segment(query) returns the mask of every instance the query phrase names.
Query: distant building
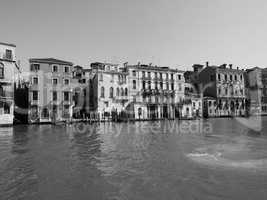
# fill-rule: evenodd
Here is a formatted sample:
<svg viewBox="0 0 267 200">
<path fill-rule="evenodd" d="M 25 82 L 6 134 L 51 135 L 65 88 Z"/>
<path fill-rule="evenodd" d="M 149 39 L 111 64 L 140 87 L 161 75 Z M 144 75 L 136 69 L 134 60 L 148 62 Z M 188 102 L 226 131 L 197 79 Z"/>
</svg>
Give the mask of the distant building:
<svg viewBox="0 0 267 200">
<path fill-rule="evenodd" d="M 13 44 L 1 43 L 0 41 L 0 125 L 11 125 L 13 124 L 14 114 L 14 88 L 15 82 L 17 82 L 18 75 L 19 73 L 19 69 L 16 63 L 16 53 L 15 55 L 16 46 Z"/>
<path fill-rule="evenodd" d="M 127 105 L 129 94 L 128 92 L 127 77 L 128 74 L 123 67 L 119 67 L 119 64 L 105 63 L 96 62 L 91 64 L 90 93 L 90 111 L 99 115 L 98 117 L 102 120 L 111 118 L 120 114 L 125 111 Z"/>
<path fill-rule="evenodd" d="M 29 123 L 33 123 L 38 122 L 42 123 L 47 122 L 62 121 L 66 121 L 71 119 L 72 115 L 73 99 L 72 100 L 73 92 L 73 88 L 76 87 L 75 83 L 72 78 L 73 64 L 69 62 L 52 58 L 33 58 L 29 60 L 30 64 L 30 79 L 29 96 L 30 104 Z"/>
<path fill-rule="evenodd" d="M 91 69 L 84 69 L 83 67 L 79 66 L 74 66 L 73 73 L 73 80 L 76 84 L 76 86 L 73 91 L 73 99 L 74 103 L 73 112 L 73 118 L 79 119 L 83 119 L 91 117 L 90 116 L 90 95 L 92 95 L 90 88 L 91 74 Z"/>
<path fill-rule="evenodd" d="M 267 68 L 264 69 L 257 67 L 254 68 L 246 70 L 247 74 L 246 77 L 247 81 L 248 97 L 250 104 L 250 114 L 254 115 L 255 114 L 263 115 L 267 114 Z"/>
<path fill-rule="evenodd" d="M 245 83 L 244 78 L 244 70 L 237 69 L 233 69 L 231 64 L 229 67 L 225 64 L 218 66 L 210 66 L 208 65 L 200 71 L 198 76 L 199 82 L 200 93 L 205 97 L 211 97 L 216 99 L 216 116 L 241 116 L 245 115 L 246 107 Z"/>
<path fill-rule="evenodd" d="M 182 71 L 176 69 L 172 69 L 168 67 L 161 67 L 149 65 L 144 65 L 139 63 L 136 65 L 129 65 L 126 62 L 125 65 L 129 74 L 128 82 L 129 88 L 129 101 L 134 106 L 131 106 L 132 111 L 136 119 L 154 119 L 173 118 L 177 118 L 181 116 L 181 106 L 180 106 L 184 99 L 184 76 Z"/>
</svg>

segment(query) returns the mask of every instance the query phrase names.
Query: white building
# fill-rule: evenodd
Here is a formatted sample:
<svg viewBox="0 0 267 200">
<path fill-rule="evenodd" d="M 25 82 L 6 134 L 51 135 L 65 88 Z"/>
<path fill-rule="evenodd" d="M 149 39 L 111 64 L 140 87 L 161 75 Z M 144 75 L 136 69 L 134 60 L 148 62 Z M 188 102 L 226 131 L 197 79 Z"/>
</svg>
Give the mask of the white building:
<svg viewBox="0 0 267 200">
<path fill-rule="evenodd" d="M 128 82 L 129 88 L 129 99 L 133 106 L 129 107 L 133 110 L 135 119 L 155 119 L 172 118 L 180 117 L 181 111 L 178 105 L 183 101 L 184 97 L 184 80 L 183 71 L 178 70 L 167 67 L 161 67 L 149 65 L 144 65 L 139 63 L 136 65 L 129 65 L 126 62 L 125 65 L 129 74 Z"/>
<path fill-rule="evenodd" d="M 18 75 L 19 73 L 19 69 L 16 63 L 16 53 L 15 55 L 16 46 L 13 44 L 1 43 L 0 41 L 0 125 L 11 125 L 13 124 L 14 112 L 14 84 L 17 80 Z"/>
<path fill-rule="evenodd" d="M 91 80 L 90 93 L 91 91 L 90 100 L 90 106 L 91 106 L 90 110 L 93 112 L 98 113 L 100 120 L 111 118 L 113 114 L 117 115 L 123 112 L 127 106 L 128 96 L 127 73 L 124 68 L 120 68 L 118 64 L 104 63 L 97 62 L 91 64 Z"/>
</svg>

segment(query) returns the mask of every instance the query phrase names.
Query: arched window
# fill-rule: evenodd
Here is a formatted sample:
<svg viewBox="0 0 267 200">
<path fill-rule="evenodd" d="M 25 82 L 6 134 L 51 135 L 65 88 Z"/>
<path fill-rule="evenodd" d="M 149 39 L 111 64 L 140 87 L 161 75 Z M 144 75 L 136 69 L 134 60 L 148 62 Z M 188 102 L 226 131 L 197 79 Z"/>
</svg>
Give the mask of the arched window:
<svg viewBox="0 0 267 200">
<path fill-rule="evenodd" d="M 110 98 L 113 98 L 113 87 L 110 87 Z"/>
<path fill-rule="evenodd" d="M 120 96 L 120 92 L 119 87 L 118 89 L 117 87 L 116 96 Z"/>
<path fill-rule="evenodd" d="M 104 87 L 101 87 L 101 97 L 104 98 L 105 97 L 105 93 L 104 95 L 105 91 Z"/>
<path fill-rule="evenodd" d="M 124 96 L 124 92 L 122 87 L 121 90 L 121 96 Z"/>
<path fill-rule="evenodd" d="M 0 65 L 0 78 L 4 78 L 4 66 L 1 62 Z"/>
<path fill-rule="evenodd" d="M 133 80 L 133 89 L 136 89 L 136 80 Z"/>
<path fill-rule="evenodd" d="M 128 90 L 129 89 L 125 88 L 125 93 L 124 91 L 125 96 L 128 96 Z"/>
</svg>

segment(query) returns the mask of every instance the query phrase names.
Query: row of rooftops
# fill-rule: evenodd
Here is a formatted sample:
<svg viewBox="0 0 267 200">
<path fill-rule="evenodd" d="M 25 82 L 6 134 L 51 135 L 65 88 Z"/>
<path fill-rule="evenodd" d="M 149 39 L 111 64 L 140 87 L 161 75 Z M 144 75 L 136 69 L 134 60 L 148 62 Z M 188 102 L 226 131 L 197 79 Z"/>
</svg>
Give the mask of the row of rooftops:
<svg viewBox="0 0 267 200">
<path fill-rule="evenodd" d="M 185 71 L 180 70 L 162 66 L 152 65 L 152 63 L 148 64 L 143 64 L 139 63 L 131 65 L 127 64 L 129 63 L 125 63 L 124 62 L 123 67 L 119 67 L 119 64 L 108 63 L 102 62 L 93 62 L 95 63 L 91 63 L 90 68 L 84 68 L 81 66 L 76 65 L 75 67 L 76 69 L 80 68 L 84 71 L 91 71 L 92 69 L 105 70 L 106 65 L 107 66 L 119 68 L 118 69 L 120 72 L 127 71 L 128 68 L 133 68 L 139 70 L 144 70 L 163 71 L 178 72 L 185 73 Z M 204 69 L 206 68 L 210 68 L 222 71 L 226 70 L 229 71 L 242 72 L 246 71 L 243 69 L 239 69 L 239 67 L 234 68 L 232 64 L 223 64 L 218 66 L 214 65 L 209 65 L 209 62 L 206 62 L 206 65 L 199 64 L 195 64 L 191 67 L 193 67 L 193 71 L 186 71 L 192 73 L 196 72 L 200 72 Z M 53 58 L 33 58 L 29 59 L 30 64 L 31 63 L 41 63 L 56 64 L 73 66 L 73 63 L 71 62 Z M 245 70 L 248 72 L 256 69 L 260 69 L 262 68 L 255 67 L 254 68 Z"/>
</svg>

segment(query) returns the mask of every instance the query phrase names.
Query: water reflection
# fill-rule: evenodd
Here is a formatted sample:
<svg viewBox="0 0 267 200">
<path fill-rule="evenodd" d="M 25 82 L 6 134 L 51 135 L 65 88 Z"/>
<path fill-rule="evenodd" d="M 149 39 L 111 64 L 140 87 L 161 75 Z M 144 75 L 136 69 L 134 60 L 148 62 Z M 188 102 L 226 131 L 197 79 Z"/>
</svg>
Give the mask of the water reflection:
<svg viewBox="0 0 267 200">
<path fill-rule="evenodd" d="M 11 128 L 0 128 L 0 199 L 115 199 L 242 199 L 266 199 L 267 177 L 266 178 L 267 139 L 264 134 L 256 135 L 248 128 L 232 119 L 211 119 L 191 122 L 177 121 L 165 121 L 151 122 L 87 124 L 79 128 L 75 124 L 60 126 L 45 125 L 41 126 L 18 126 Z M 262 120 L 262 133 L 267 131 L 266 123 L 267 117 Z M 209 132 L 202 127 L 210 127 Z"/>
</svg>

